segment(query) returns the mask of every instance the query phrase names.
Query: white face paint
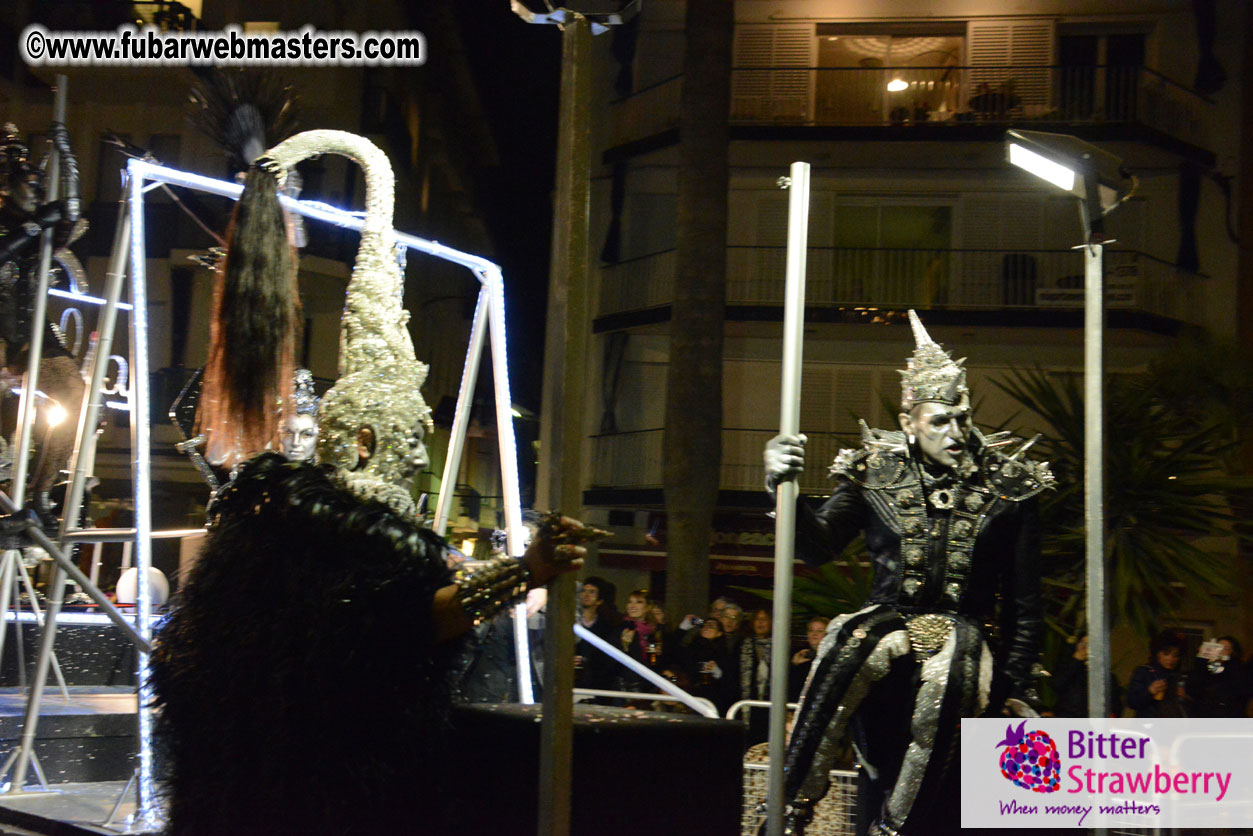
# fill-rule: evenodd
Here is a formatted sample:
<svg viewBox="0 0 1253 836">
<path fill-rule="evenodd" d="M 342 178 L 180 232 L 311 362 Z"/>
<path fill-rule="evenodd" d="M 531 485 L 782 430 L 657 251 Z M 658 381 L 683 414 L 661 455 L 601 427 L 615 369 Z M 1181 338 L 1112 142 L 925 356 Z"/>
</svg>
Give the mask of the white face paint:
<svg viewBox="0 0 1253 836">
<path fill-rule="evenodd" d="M 963 458 L 968 447 L 971 428 L 969 399 L 964 397 L 957 406 L 934 402 L 926 402 L 915 405 L 908 414 L 902 413 L 899 417 L 903 429 L 916 437 L 919 451 L 927 462 L 947 468 L 956 468 Z"/>
<path fill-rule="evenodd" d="M 280 436 L 282 453 L 289 461 L 312 461 L 317 445 L 318 429 L 315 416 L 306 414 L 294 414 L 288 416 L 281 429 Z"/>
</svg>

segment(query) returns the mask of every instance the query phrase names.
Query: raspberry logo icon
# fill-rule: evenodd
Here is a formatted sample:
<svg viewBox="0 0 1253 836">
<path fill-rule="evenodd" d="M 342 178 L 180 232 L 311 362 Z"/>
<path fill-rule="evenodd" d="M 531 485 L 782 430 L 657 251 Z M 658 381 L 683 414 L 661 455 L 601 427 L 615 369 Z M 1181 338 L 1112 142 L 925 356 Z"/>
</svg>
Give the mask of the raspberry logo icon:
<svg viewBox="0 0 1253 836">
<path fill-rule="evenodd" d="M 1056 744 L 1046 732 L 1038 730 L 1025 731 L 1025 719 L 1015 730 L 1011 724 L 1007 726 L 1005 739 L 996 745 L 1004 748 L 1001 753 L 999 763 L 1002 775 L 1013 783 L 1033 792 L 1046 793 L 1056 792 L 1059 788 L 1060 778 L 1060 760 Z"/>
</svg>

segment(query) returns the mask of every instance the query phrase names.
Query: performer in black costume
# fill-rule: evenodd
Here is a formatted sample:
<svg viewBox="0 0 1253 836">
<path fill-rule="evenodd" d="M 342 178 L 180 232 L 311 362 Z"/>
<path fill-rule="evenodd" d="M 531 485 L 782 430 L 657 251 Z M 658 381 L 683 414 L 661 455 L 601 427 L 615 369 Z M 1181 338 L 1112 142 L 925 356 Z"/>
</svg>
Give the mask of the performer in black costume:
<svg viewBox="0 0 1253 836">
<path fill-rule="evenodd" d="M 956 827 L 954 818 L 932 814 L 945 792 L 946 772 L 955 768 L 959 719 L 1000 710 L 1008 698 L 1019 711 L 1034 701 L 1029 678 L 1043 630 L 1039 584 L 1037 495 L 1054 482 L 1048 467 L 1022 457 L 1029 444 L 1000 433 L 985 435 L 972 425 L 965 369 L 929 337 L 914 311 L 909 312 L 917 347 L 903 374 L 900 431 L 871 430 L 862 423 L 862 448 L 841 451 L 830 471 L 839 479 L 833 494 L 816 512 L 802 498 L 798 508 L 796 555 L 812 566 L 833 559 L 862 532 L 875 572 L 866 608 L 833 619 L 806 684 L 785 757 L 786 834 L 802 834 L 816 802 L 828 791 L 828 773 L 842 737 L 850 731 L 863 768 L 861 827 L 871 834 L 926 833 Z M 779 435 L 768 443 L 764 455 L 769 489 L 796 476 L 804 466 L 804 436 Z"/>
<path fill-rule="evenodd" d="M 160 711 L 157 730 L 167 769 L 168 836 L 355 836 L 415 832 L 415 823 L 439 833 L 444 720 L 457 637 L 557 574 L 579 568 L 586 530 L 575 521 L 550 514 L 522 559 L 502 557 L 450 570 L 444 540 L 421 526 L 411 480 L 429 465 L 424 441 L 431 415 L 419 391 L 428 369 L 416 360 L 401 301 L 402 278 L 393 251 L 391 166 L 380 150 L 363 138 L 336 131 L 314 131 L 292 137 L 276 147 L 248 175 L 221 284 L 203 399 L 212 416 L 202 421 L 211 448 L 239 472 L 209 507 L 210 536 L 161 631 L 152 658 L 152 683 Z M 336 152 L 362 163 L 367 178 L 365 227 L 343 314 L 338 380 L 319 405 L 319 466 L 260 451 L 277 439 L 279 389 L 288 412 L 294 410 L 290 365 L 296 304 L 286 220 L 276 198 L 285 171 L 310 155 Z"/>
</svg>

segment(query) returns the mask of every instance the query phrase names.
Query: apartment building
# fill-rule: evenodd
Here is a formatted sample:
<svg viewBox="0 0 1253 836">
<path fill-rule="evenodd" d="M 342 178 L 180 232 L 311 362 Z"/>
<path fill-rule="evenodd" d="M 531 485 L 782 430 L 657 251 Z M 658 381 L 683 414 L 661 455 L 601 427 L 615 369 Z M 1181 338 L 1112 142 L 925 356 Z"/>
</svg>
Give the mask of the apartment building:
<svg viewBox="0 0 1253 836">
<path fill-rule="evenodd" d="M 1137 2 L 1113 4 L 1065 0 L 1026 3 L 796 0 L 739 0 L 734 7 L 733 57 L 725 79 L 731 90 L 720 490 L 711 548 L 712 588 L 768 585 L 774 532 L 762 495 L 761 447 L 778 429 L 787 197 L 776 182 L 797 159 L 812 164 L 801 430 L 811 439 L 802 492 L 826 493 L 826 466 L 864 418 L 871 426 L 894 427 L 900 367 L 913 346 L 903 313 L 916 308 L 936 339 L 966 358 L 980 425 L 1031 430 L 1031 419 L 991 383 L 1015 367 L 1081 372 L 1083 356 L 1083 232 L 1076 201 L 1006 163 L 1004 132 L 1012 127 L 1072 134 L 1119 156 L 1138 180 L 1138 190 L 1106 220 L 1107 360 L 1110 373 L 1141 370 L 1194 325 L 1226 339 L 1236 336 L 1238 248 L 1229 232 L 1235 211 L 1228 187 L 1238 172 L 1245 7 L 1235 3 Z M 594 306 L 585 327 L 595 406 L 587 411 L 583 475 L 585 514 L 620 535 L 593 559 L 594 570 L 629 588 L 665 582 L 666 550 L 661 448 L 675 274 L 680 110 L 685 29 L 683 3 L 645 2 L 631 30 L 615 32 L 597 51 L 603 94 L 593 119 L 595 182 L 591 252 Z M 1233 593 L 1223 608 L 1195 618 L 1197 625 L 1248 633 L 1248 607 Z"/>
</svg>

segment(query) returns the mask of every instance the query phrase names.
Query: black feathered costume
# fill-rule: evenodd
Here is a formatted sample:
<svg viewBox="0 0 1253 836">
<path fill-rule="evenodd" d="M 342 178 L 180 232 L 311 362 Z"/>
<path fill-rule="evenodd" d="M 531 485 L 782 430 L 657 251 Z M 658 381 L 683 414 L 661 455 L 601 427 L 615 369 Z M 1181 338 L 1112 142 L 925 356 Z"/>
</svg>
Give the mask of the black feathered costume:
<svg viewBox="0 0 1253 836">
<path fill-rule="evenodd" d="M 431 603 L 436 590 L 452 582 L 442 540 L 377 502 L 365 502 L 335 483 L 327 470 L 267 453 L 249 462 L 213 503 L 209 539 L 160 633 L 152 659 L 152 682 L 160 709 L 158 730 L 167 764 L 170 836 L 271 836 L 282 833 L 321 836 L 410 832 L 415 814 L 427 821 L 438 807 L 438 749 L 448 700 L 447 672 L 459 641 L 436 645 Z"/>
</svg>

